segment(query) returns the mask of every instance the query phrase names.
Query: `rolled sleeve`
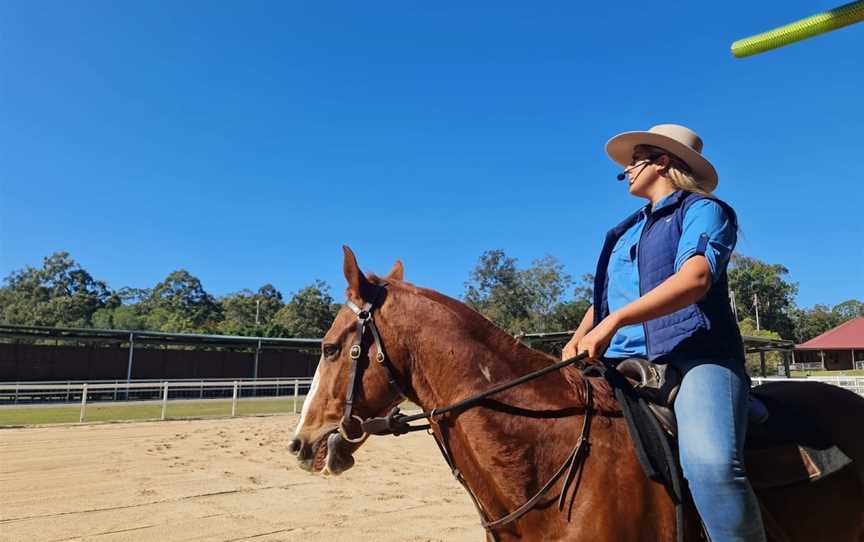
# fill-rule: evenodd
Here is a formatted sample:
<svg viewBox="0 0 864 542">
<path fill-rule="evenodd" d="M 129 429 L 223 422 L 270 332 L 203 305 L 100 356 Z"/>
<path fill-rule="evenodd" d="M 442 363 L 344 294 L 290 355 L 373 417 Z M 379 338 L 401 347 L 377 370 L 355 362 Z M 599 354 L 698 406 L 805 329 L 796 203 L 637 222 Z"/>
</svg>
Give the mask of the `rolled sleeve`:
<svg viewBox="0 0 864 542">
<path fill-rule="evenodd" d="M 684 216 L 682 227 L 682 233 L 679 241 L 675 264 L 676 273 L 688 259 L 696 255 L 704 255 L 709 264 L 713 281 L 716 281 L 726 267 L 737 240 L 737 232 L 734 224 L 721 205 L 710 199 L 702 199 L 692 204 Z"/>
</svg>

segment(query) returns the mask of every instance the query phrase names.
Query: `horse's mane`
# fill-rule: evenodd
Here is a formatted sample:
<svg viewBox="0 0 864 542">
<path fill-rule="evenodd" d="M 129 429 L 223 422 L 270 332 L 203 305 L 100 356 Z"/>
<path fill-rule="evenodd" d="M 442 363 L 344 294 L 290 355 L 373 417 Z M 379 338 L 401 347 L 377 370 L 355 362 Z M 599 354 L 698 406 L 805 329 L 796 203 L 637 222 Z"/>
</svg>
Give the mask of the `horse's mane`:
<svg viewBox="0 0 864 542">
<path fill-rule="evenodd" d="M 483 315 L 464 303 L 434 290 L 418 286 L 401 280 L 383 279 L 371 273 L 367 278 L 372 283 L 380 286 L 384 284 L 393 284 L 411 293 L 425 298 L 444 307 L 468 325 L 472 325 L 475 334 L 512 348 L 515 353 L 534 356 L 551 364 L 559 361 L 554 356 L 531 348 L 509 334 Z M 593 403 L 596 410 L 605 414 L 620 414 L 621 410 L 607 381 L 603 378 L 587 378 L 593 389 Z M 578 405 L 584 406 L 587 399 L 585 395 L 585 378 L 580 367 L 571 365 L 561 370 L 562 375 L 568 383 Z"/>
</svg>

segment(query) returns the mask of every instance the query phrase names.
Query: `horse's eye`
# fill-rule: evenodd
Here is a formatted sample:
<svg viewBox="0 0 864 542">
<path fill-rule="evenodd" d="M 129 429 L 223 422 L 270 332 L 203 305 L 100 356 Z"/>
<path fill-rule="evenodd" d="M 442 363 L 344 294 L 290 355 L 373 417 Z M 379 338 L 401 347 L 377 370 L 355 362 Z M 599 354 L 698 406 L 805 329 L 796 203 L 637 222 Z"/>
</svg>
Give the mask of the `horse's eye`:
<svg viewBox="0 0 864 542">
<path fill-rule="evenodd" d="M 337 345 L 331 344 L 326 344 L 322 346 L 322 352 L 325 358 L 332 358 L 338 353 L 339 349 Z"/>
</svg>

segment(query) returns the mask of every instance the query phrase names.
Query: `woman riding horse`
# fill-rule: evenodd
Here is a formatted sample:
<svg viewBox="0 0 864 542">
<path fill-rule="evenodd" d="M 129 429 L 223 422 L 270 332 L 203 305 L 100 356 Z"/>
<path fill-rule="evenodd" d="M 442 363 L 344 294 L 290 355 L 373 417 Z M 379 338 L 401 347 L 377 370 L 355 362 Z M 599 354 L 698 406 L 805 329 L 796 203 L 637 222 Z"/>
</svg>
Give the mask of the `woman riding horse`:
<svg viewBox="0 0 864 542">
<path fill-rule="evenodd" d="M 627 132 L 613 137 L 606 145 L 607 154 L 625 169 L 619 180 L 628 179 L 628 193 L 650 202 L 609 231 L 598 261 L 595 277 L 594 302 L 564 350 L 564 359 L 586 350 L 594 362 L 602 357 L 614 365 L 626 358 L 639 357 L 677 369 L 683 377 L 673 408 L 677 417 L 681 464 L 698 510 L 712 541 L 765 541 L 759 505 L 744 471 L 743 449 L 748 418 L 749 381 L 739 329 L 728 299 L 727 265 L 737 239 L 737 218 L 731 206 L 713 196 L 719 178 L 712 164 L 701 154 L 702 140 L 690 128 L 665 123 L 645 131 Z"/>
</svg>

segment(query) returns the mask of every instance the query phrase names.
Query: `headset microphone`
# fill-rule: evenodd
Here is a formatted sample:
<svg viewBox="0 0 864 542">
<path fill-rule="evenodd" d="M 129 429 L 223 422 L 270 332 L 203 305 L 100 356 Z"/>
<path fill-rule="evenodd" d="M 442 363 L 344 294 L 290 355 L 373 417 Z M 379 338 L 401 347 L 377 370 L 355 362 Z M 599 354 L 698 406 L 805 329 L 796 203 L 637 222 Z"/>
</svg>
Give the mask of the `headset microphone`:
<svg viewBox="0 0 864 542">
<path fill-rule="evenodd" d="M 624 168 L 624 172 L 620 173 L 616 177 L 619 182 L 625 180 L 627 174 L 634 169 L 640 165 L 638 163 L 631 166 Z M 644 171 L 645 167 L 651 163 L 650 161 L 646 160 L 641 164 L 641 168 L 633 180 L 635 181 L 638 176 Z"/>
</svg>

